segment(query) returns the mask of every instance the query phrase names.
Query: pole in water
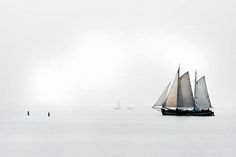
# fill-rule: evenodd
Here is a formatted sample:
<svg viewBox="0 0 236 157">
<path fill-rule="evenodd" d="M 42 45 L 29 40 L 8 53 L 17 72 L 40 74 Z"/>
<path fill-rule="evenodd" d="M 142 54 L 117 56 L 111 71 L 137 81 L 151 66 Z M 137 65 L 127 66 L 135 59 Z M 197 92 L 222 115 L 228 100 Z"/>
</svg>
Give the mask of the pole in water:
<svg viewBox="0 0 236 157">
<path fill-rule="evenodd" d="M 50 112 L 48 112 L 48 117 L 50 117 Z"/>
<path fill-rule="evenodd" d="M 27 112 L 27 116 L 30 116 L 30 112 L 28 110 Z"/>
</svg>

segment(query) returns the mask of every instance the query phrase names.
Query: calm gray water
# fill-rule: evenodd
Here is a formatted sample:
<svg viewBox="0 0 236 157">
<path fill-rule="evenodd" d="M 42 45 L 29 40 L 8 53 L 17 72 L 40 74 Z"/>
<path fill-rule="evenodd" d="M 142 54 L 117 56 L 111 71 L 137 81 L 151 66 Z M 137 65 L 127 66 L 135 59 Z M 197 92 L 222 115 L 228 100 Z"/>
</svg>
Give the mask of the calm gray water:
<svg viewBox="0 0 236 157">
<path fill-rule="evenodd" d="M 215 117 L 164 117 L 158 112 L 150 108 L 136 108 L 133 110 L 121 109 L 123 110 L 115 110 L 112 108 L 95 108 L 97 109 L 81 108 L 63 108 L 51 109 L 52 116 L 48 118 L 46 109 L 35 109 L 31 111 L 31 117 L 26 117 L 26 111 L 22 110 L 11 112 L 10 111 L 0 116 L 0 156 L 9 157 L 79 157 L 102 157 L 106 156 L 119 157 L 154 157 L 161 156 L 166 157 L 213 156 L 215 157 L 236 156 L 236 117 L 231 114 L 217 113 Z"/>
</svg>

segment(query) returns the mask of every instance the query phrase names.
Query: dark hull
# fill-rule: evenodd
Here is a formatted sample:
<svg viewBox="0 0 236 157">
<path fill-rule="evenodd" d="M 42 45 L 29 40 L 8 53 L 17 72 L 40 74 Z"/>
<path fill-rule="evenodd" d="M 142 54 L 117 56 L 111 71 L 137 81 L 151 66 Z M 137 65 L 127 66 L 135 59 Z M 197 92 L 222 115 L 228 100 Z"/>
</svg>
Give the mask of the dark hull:
<svg viewBox="0 0 236 157">
<path fill-rule="evenodd" d="M 163 115 L 168 115 L 172 116 L 170 115 L 177 116 L 214 116 L 214 112 L 210 110 L 202 110 L 198 111 L 192 110 L 181 110 L 175 109 L 177 110 L 168 109 L 164 109 L 162 108 L 161 110 Z"/>
</svg>

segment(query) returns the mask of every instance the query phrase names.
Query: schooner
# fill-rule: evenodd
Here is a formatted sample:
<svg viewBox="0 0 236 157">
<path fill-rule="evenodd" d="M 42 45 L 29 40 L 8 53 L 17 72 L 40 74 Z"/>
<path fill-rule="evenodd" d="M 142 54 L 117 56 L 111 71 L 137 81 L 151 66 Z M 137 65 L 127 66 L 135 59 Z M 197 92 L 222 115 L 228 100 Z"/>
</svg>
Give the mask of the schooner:
<svg viewBox="0 0 236 157">
<path fill-rule="evenodd" d="M 161 109 L 163 115 L 189 116 L 214 116 L 214 112 L 212 111 L 212 107 L 207 88 L 205 76 L 204 76 L 197 80 L 197 74 L 195 71 L 195 79 L 194 96 L 193 94 L 190 81 L 189 72 L 184 73 L 181 77 L 180 74 L 180 67 L 179 67 L 176 75 L 173 82 L 172 83 L 170 82 L 155 104 L 151 108 L 157 109 Z"/>
</svg>

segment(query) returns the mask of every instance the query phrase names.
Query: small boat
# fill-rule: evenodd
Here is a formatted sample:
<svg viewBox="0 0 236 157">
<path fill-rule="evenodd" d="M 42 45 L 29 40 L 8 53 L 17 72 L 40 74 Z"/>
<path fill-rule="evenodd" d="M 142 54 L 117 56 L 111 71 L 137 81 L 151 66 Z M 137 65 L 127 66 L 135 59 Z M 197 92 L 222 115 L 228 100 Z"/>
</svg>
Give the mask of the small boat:
<svg viewBox="0 0 236 157">
<path fill-rule="evenodd" d="M 121 110 L 121 107 L 119 99 L 117 102 L 117 106 L 113 109 L 117 110 Z"/>
<path fill-rule="evenodd" d="M 162 94 L 157 101 L 152 107 L 153 108 L 159 110 L 161 110 L 162 114 L 163 115 L 184 116 L 214 116 L 214 114 L 208 92 L 206 82 L 205 76 L 204 76 L 197 80 L 197 72 L 195 72 L 195 78 L 194 97 L 193 95 L 189 74 L 189 72 L 187 72 L 181 76 L 180 75 L 180 68 L 178 68 L 178 70 L 174 80 L 172 83 L 170 82 Z"/>
<path fill-rule="evenodd" d="M 126 108 L 129 110 L 134 110 L 134 108 L 129 106 Z"/>
</svg>

